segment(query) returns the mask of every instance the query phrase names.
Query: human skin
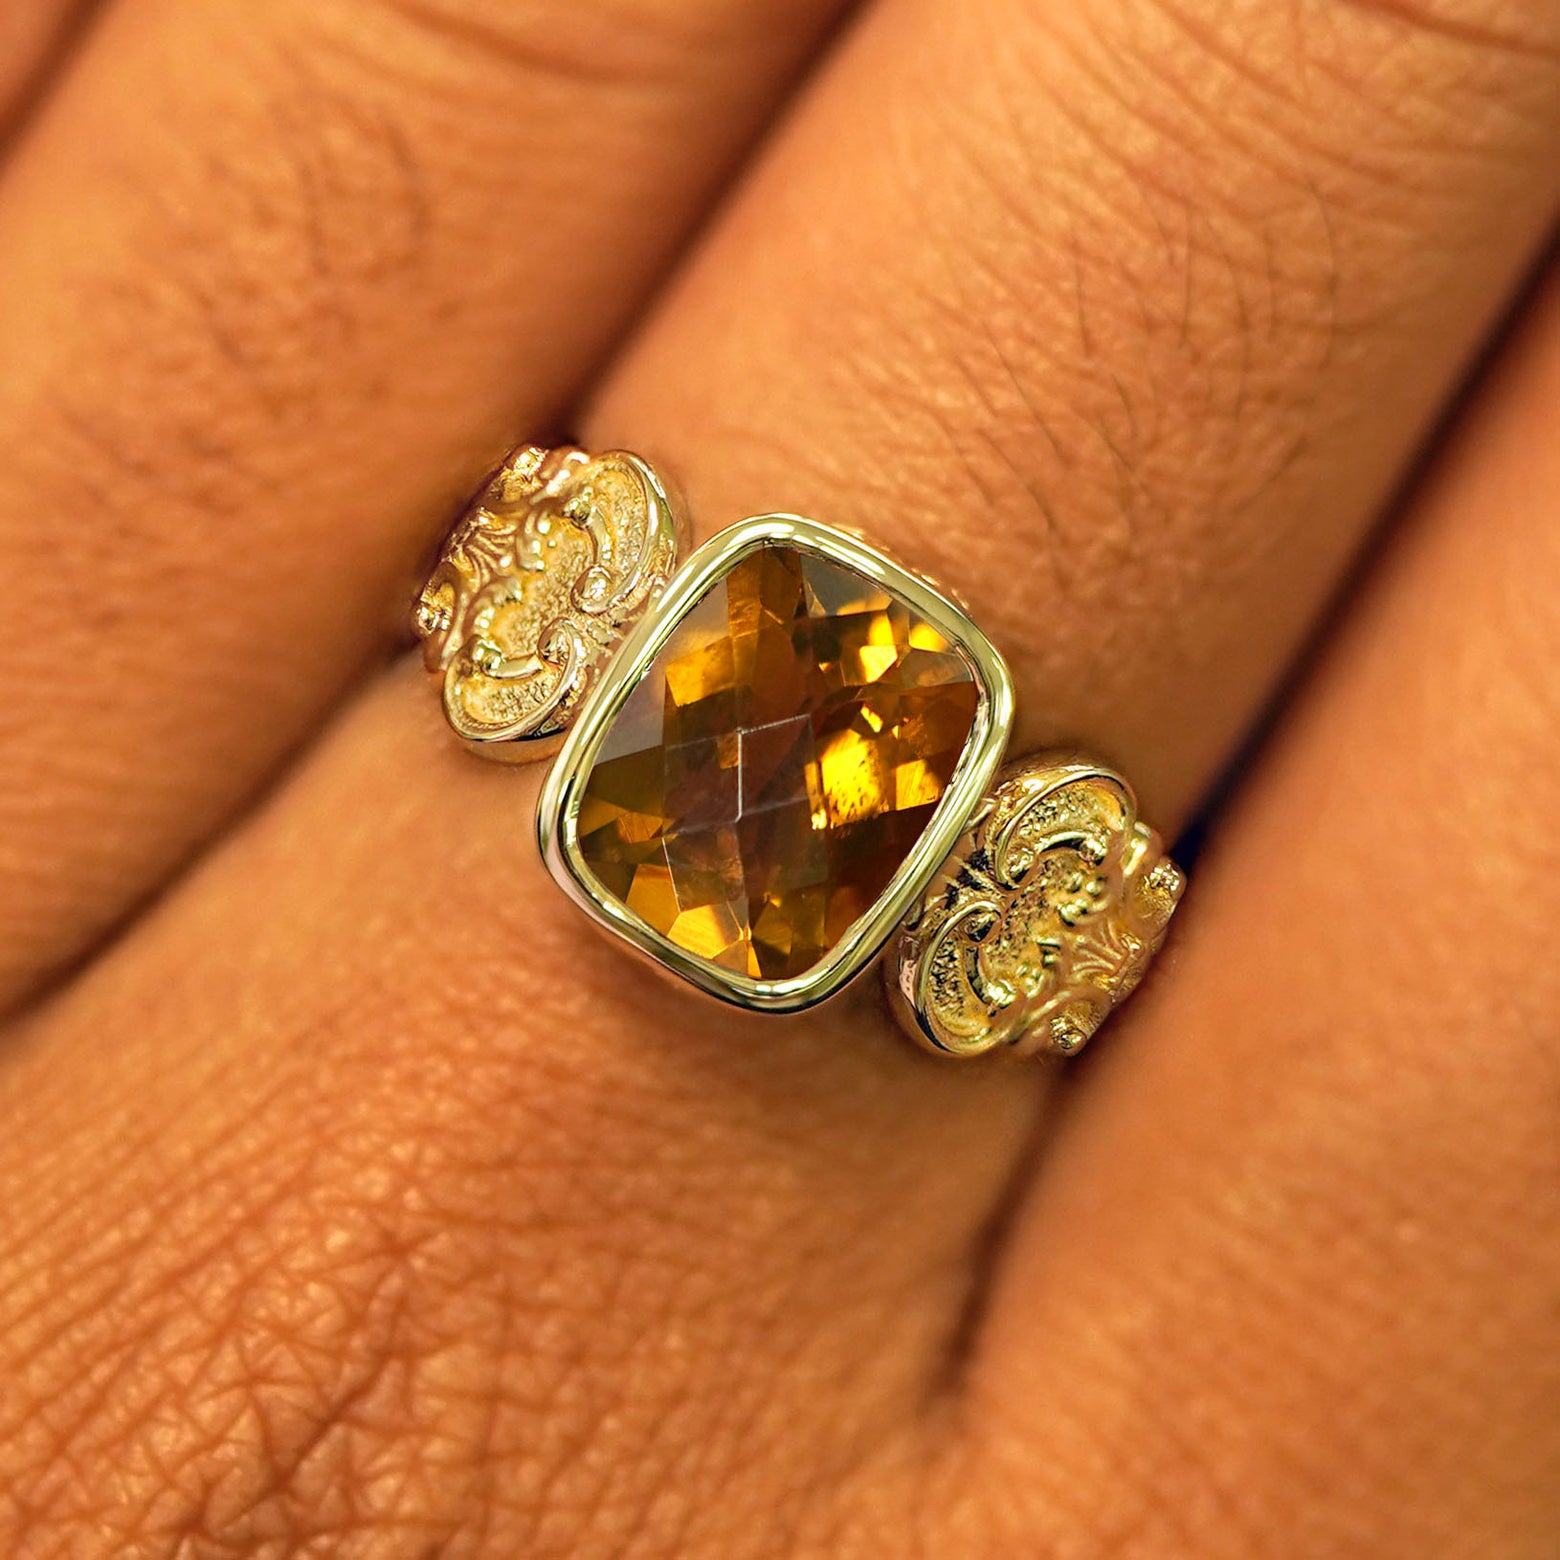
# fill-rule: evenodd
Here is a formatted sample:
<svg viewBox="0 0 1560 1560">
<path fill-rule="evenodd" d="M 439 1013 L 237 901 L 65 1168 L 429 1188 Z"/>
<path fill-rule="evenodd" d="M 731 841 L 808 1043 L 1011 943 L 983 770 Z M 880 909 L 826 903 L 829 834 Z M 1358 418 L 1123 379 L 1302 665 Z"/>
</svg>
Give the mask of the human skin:
<svg viewBox="0 0 1560 1560">
<path fill-rule="evenodd" d="M 850 14 L 832 0 L 104 0 L 32 0 L 0 70 L 0 565 L 11 604 L 0 659 L 0 1542 L 6 1556 L 842 1556 L 1553 1560 L 1560 1519 L 1560 589 L 1560 275 L 1542 255 L 1560 207 L 1560 12 L 1551 0 L 878 0 Z M 685 491 L 699 535 L 775 507 L 858 527 L 960 592 L 1014 668 L 1022 749 L 1067 740 L 1120 764 L 1171 838 L 1217 795 L 1172 942 L 1143 991 L 1075 1064 L 939 1063 L 903 1043 L 870 979 L 803 1019 L 771 1020 L 707 1004 L 602 942 L 546 879 L 531 841 L 537 774 L 478 763 L 448 739 L 403 630 L 419 565 L 507 443 L 564 429 L 656 459 Z"/>
</svg>

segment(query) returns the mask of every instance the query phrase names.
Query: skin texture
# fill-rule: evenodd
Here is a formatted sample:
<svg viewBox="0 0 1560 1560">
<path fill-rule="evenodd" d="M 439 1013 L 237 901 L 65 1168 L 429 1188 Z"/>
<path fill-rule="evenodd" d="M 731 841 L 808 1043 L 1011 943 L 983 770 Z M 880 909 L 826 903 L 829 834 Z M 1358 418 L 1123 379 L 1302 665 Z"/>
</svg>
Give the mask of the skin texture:
<svg viewBox="0 0 1560 1560">
<path fill-rule="evenodd" d="M 1560 734 L 1560 276 L 1519 295 L 1560 209 L 1560 17 L 1524 0 L 1304 0 L 1297 4 L 881 0 L 849 18 L 821 3 L 273 0 L 248 8 L 117 0 L 33 96 L 0 180 L 0 559 L 10 580 L 84 581 L 39 632 L 0 645 L 0 1549 L 31 1556 L 537 1556 L 1548 1557 L 1560 1524 L 1560 987 L 1552 959 Z M 1023 744 L 1075 740 L 1124 765 L 1155 822 L 1180 830 L 1281 692 L 1284 702 L 1220 806 L 1170 950 L 1146 990 L 1076 1066 L 945 1065 L 905 1048 L 869 981 L 801 1020 L 758 1020 L 701 1004 L 599 941 L 561 904 L 529 841 L 536 779 L 455 752 L 393 626 L 418 561 L 501 444 L 557 419 L 667 464 L 704 532 L 776 506 L 863 528 L 964 595 L 1015 668 Z M 1437 428 L 1412 493 L 1392 499 Z"/>
</svg>

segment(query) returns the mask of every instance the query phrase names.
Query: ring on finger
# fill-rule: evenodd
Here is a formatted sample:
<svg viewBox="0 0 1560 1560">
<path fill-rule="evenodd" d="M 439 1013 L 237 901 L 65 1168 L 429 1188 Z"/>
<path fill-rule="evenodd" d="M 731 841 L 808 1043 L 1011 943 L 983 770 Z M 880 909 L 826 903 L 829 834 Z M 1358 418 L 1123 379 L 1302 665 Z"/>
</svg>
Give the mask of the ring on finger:
<svg viewBox="0 0 1560 1560">
<path fill-rule="evenodd" d="M 629 453 L 523 446 L 510 457 L 453 529 L 414 614 L 451 728 L 482 754 L 520 760 L 557 753 L 538 802 L 537 837 L 552 876 L 592 919 L 660 967 L 706 993 L 754 1012 L 796 1012 L 831 997 L 881 956 L 891 1007 L 910 1036 L 941 1055 L 1075 1053 L 1139 982 L 1160 945 L 1185 884 L 1119 773 L 1082 755 L 1045 753 L 1003 763 L 1013 724 L 1013 683 L 1001 655 L 952 598 L 853 533 L 788 513 L 749 517 L 679 561 L 687 533 L 680 506 L 650 463 Z"/>
</svg>

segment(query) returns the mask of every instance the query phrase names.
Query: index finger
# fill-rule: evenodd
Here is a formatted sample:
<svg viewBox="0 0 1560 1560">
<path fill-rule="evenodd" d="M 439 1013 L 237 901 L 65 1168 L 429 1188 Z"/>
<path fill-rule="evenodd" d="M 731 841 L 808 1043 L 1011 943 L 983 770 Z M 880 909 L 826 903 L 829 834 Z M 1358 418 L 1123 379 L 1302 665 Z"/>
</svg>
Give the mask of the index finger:
<svg viewBox="0 0 1560 1560">
<path fill-rule="evenodd" d="M 844 0 L 619 0 L 582 6 L 563 0 L 261 0 L 245 6 L 118 0 L 0 180 L 0 569 L 46 602 L 47 629 L 0 642 L 0 1010 L 73 958 L 170 873 L 258 787 L 353 678 L 391 645 L 418 561 L 451 508 L 521 429 L 545 426 L 612 339 Z"/>
</svg>

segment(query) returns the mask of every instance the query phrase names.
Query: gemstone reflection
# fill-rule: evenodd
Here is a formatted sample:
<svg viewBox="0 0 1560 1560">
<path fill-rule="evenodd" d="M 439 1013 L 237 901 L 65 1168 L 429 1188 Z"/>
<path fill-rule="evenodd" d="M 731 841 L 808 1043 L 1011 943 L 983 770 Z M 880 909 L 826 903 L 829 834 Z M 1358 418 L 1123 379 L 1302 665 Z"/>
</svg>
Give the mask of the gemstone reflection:
<svg viewBox="0 0 1560 1560">
<path fill-rule="evenodd" d="M 786 544 L 771 543 L 743 557 L 685 616 L 620 711 L 587 778 L 578 819 L 579 853 L 602 888 L 675 945 L 726 969 L 770 981 L 796 976 L 815 966 L 879 897 L 929 822 L 967 744 L 979 702 L 973 670 L 939 632 L 896 597 L 853 570 Z"/>
</svg>

